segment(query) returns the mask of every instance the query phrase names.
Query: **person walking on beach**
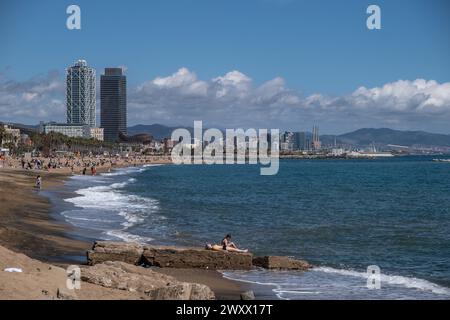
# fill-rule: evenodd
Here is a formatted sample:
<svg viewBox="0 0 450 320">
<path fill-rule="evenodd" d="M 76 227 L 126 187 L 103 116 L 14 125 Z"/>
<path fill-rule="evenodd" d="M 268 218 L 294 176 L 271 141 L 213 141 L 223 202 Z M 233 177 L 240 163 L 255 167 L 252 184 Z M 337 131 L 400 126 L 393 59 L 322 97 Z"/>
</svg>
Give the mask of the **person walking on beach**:
<svg viewBox="0 0 450 320">
<path fill-rule="evenodd" d="M 36 178 L 35 186 L 37 189 L 41 189 L 42 184 L 42 180 L 40 175 L 39 174 Z"/>
</svg>

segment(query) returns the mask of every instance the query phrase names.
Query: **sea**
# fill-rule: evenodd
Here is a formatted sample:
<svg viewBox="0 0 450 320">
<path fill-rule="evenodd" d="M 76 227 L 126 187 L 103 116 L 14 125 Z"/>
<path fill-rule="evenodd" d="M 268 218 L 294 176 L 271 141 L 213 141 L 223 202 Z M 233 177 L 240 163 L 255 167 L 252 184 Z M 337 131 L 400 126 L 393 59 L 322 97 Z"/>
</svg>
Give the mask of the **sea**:
<svg viewBox="0 0 450 320">
<path fill-rule="evenodd" d="M 207 243 L 219 243 L 225 234 L 230 233 L 234 242 L 240 247 L 248 249 L 256 255 L 282 255 L 306 260 L 315 266 L 311 271 L 271 271 L 260 269 L 249 271 L 223 271 L 224 277 L 248 283 L 259 299 L 450 299 L 450 163 L 436 162 L 429 156 L 405 156 L 370 160 L 366 159 L 344 160 L 331 159 L 317 160 L 281 160 L 278 175 L 261 177 L 259 165 L 148 165 L 119 169 L 95 176 L 73 176 L 66 184 L 57 215 L 74 226 L 74 235 L 90 239 L 136 241 L 141 243 L 203 247 Z M 370 274 L 371 266 L 379 268 L 380 273 Z"/>
</svg>

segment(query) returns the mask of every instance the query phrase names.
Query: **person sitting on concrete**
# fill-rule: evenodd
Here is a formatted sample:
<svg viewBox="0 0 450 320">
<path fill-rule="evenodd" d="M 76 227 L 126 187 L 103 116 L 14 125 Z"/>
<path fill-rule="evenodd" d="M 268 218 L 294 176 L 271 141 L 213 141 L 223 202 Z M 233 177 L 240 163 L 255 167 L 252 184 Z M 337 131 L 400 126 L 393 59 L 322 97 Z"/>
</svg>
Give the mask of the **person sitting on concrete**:
<svg viewBox="0 0 450 320">
<path fill-rule="evenodd" d="M 230 252 L 247 253 L 249 249 L 239 249 L 231 240 L 231 235 L 227 234 L 224 238 L 221 243 L 221 245 L 214 245 L 208 244 L 206 245 L 206 249 L 218 251 L 224 250 Z"/>
</svg>

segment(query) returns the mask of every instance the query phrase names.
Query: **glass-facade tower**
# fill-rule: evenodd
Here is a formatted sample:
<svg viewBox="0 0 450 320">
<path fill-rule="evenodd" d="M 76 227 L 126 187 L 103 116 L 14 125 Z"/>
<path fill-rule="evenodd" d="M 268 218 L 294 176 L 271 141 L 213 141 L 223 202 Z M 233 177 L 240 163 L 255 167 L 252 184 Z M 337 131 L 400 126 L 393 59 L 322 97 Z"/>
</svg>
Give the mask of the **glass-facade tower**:
<svg viewBox="0 0 450 320">
<path fill-rule="evenodd" d="M 110 142 L 114 142 L 118 141 L 120 134 L 127 135 L 127 114 L 126 91 L 126 77 L 122 72 L 122 68 L 105 68 L 105 74 L 101 76 L 100 87 L 101 109 L 101 126 L 104 130 L 104 140 Z"/>
<path fill-rule="evenodd" d="M 87 62 L 84 60 L 78 60 L 75 64 L 67 69 L 66 74 L 66 85 L 67 115 L 67 123 L 75 125 L 88 125 L 95 128 L 96 122 L 96 74 L 94 69 L 87 66 Z"/>
</svg>

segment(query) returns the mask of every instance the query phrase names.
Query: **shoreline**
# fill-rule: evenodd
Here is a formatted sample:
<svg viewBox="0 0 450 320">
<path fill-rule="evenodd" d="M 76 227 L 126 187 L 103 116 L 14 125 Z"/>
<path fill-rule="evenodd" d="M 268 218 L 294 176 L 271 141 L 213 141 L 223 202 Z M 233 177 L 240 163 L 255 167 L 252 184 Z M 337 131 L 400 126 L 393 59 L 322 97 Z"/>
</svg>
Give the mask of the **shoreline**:
<svg viewBox="0 0 450 320">
<path fill-rule="evenodd" d="M 21 170 L 17 169 L 1 169 L 0 180 L 0 199 L 2 203 L 0 210 L 0 245 L 14 251 L 23 253 L 34 259 L 53 261 L 58 257 L 78 255 L 85 250 L 89 249 L 90 243 L 69 238 L 66 233 L 74 228 L 51 217 L 51 209 L 52 205 L 49 198 L 34 188 L 34 177 L 39 173 L 43 178 L 45 189 L 50 192 L 62 186 L 69 175 L 62 173 L 51 173 Z"/>
<path fill-rule="evenodd" d="M 3 205 L 0 209 L 0 267 L 14 267 L 15 261 L 21 261 L 20 254 L 25 254 L 44 263 L 50 263 L 54 266 L 65 267 L 73 263 L 72 257 L 83 257 L 83 261 L 79 259 L 73 264 L 86 264 L 85 251 L 92 248 L 92 240 L 84 241 L 82 235 L 76 236 L 78 228 L 73 226 L 62 217 L 58 218 L 59 205 L 56 211 L 52 211 L 52 201 L 48 195 L 52 195 L 59 201 L 63 199 L 62 195 L 70 195 L 73 191 L 69 188 L 61 189 L 66 180 L 70 178 L 70 172 L 54 172 L 30 171 L 19 169 L 0 169 L 0 199 Z M 151 267 L 156 273 L 173 277 L 179 281 L 203 284 L 211 288 L 215 293 L 218 300 L 227 299 L 232 300 L 239 299 L 241 293 L 250 290 L 254 291 L 257 299 L 277 299 L 273 283 L 261 283 L 243 278 L 239 279 L 217 271 L 198 269 L 176 269 Z M 448 292 L 448 287 L 437 282 L 423 278 L 417 278 L 399 275 L 392 275 L 394 281 L 408 282 L 405 288 L 427 292 L 431 290 L 430 295 L 425 297 L 431 299 L 439 299 L 443 296 L 432 296 L 435 290 Z M 99 297 L 90 294 L 89 299 L 138 299 L 133 295 L 122 295 L 114 294 Z M 353 276 L 348 273 L 354 273 L 358 279 L 364 272 L 327 268 L 340 277 Z M 13 263 L 9 265 L 2 265 L 3 253 L 5 248 L 12 250 L 11 257 L 18 257 L 17 260 L 10 259 Z M 39 191 L 33 188 L 34 179 L 37 174 L 42 175 L 44 190 Z M 0 286 L 0 300 L 12 298 L 5 286 Z M 0 268 L 0 284 L 8 280 L 8 274 Z M 131 166 L 123 166 L 116 169 L 126 168 Z M 328 276 L 321 271 L 321 276 Z M 22 298 L 29 297 L 25 294 Z M 449 295 L 445 292 L 444 297 Z"/>
<path fill-rule="evenodd" d="M 86 251 L 92 248 L 93 242 L 75 236 L 76 228 L 63 220 L 52 216 L 52 203 L 49 195 L 58 197 L 57 192 L 71 175 L 70 171 L 64 169 L 47 172 L 9 168 L 0 168 L 0 199 L 3 205 L 0 209 L 0 246 L 12 251 L 40 261 L 64 267 L 74 263 L 81 264 L 80 259 L 85 265 L 86 261 L 80 258 L 86 256 Z M 162 274 L 171 276 L 179 281 L 188 282 L 193 282 L 209 286 L 215 294 L 217 299 L 223 299 L 234 300 L 239 299 L 242 292 L 249 290 L 249 285 L 242 282 L 226 279 L 219 271 L 192 269 L 170 269 L 163 268 L 154 271 Z M 39 174 L 43 178 L 43 190 L 35 190 L 34 185 L 34 177 Z M 115 166 L 115 169 L 130 167 L 129 165 Z M 0 289 L 0 299 L 4 299 L 3 295 Z M 107 172 L 105 167 L 98 172 Z M 123 297 L 127 300 L 131 297 Z"/>
</svg>

